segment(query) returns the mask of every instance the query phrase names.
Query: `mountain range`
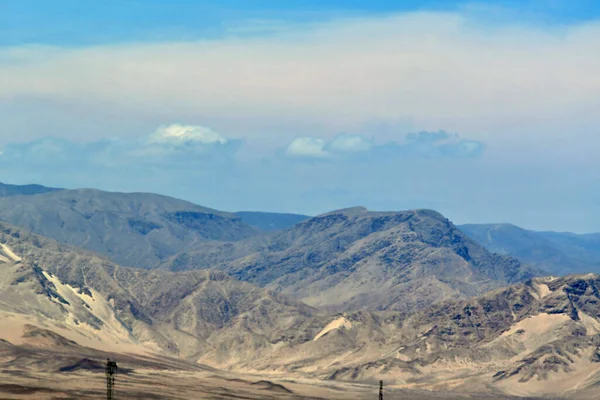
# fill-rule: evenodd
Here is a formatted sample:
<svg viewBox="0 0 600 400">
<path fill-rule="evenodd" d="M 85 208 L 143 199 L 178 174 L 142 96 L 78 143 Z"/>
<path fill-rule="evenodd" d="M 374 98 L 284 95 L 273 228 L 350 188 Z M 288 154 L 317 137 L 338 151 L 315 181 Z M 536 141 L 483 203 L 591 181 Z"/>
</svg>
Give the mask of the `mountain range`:
<svg viewBox="0 0 600 400">
<path fill-rule="evenodd" d="M 285 295 L 313 306 L 335 311 L 360 309 L 395 310 L 415 310 L 438 301 L 475 295 L 504 285 L 521 281 L 541 273 L 505 256 L 492 254 L 466 236 L 449 221 L 435 211 L 419 210 L 400 212 L 372 212 L 360 207 L 336 211 L 305 220 L 283 231 L 263 232 L 245 224 L 239 216 L 202 207 L 176 199 L 150 194 L 131 194 L 103 192 L 95 190 L 63 190 L 32 196 L 0 198 L 0 219 L 63 243 L 101 253 L 117 264 L 133 267 L 179 271 L 203 269 L 221 270 L 236 278 Z"/>
<path fill-rule="evenodd" d="M 127 398 L 193 399 L 200 390 L 202 398 L 310 399 L 373 398 L 381 378 L 392 398 L 422 399 L 445 398 L 595 398 L 600 377 L 600 277 L 590 273 L 560 277 L 578 268 L 594 269 L 595 236 L 526 231 L 513 226 L 457 226 L 436 211 L 419 209 L 396 212 L 374 212 L 358 206 L 312 217 L 272 213 L 227 213 L 155 194 L 43 189 L 38 193 L 23 193 L 0 198 L 0 227 L 0 378 L 0 390 L 24 398 L 97 398 L 101 395 L 103 359 L 119 358 Z"/>
<path fill-rule="evenodd" d="M 181 359 L 187 367 L 226 369 L 234 373 L 334 382 L 342 384 L 369 383 L 382 379 L 399 389 L 495 395 L 540 396 L 561 394 L 583 398 L 593 394 L 599 381 L 600 343 L 599 276 L 590 274 L 565 278 L 536 278 L 476 297 L 438 302 L 415 312 L 391 311 L 349 311 L 338 313 L 325 312 L 230 277 L 221 272 L 208 270 L 179 272 L 135 269 L 117 266 L 105 258 L 61 244 L 4 224 L 1 228 L 0 268 L 3 278 L 0 284 L 0 311 L 4 326 L 0 333 L 7 353 L 21 355 L 1 362 L 5 371 L 26 369 L 23 352 L 62 352 L 62 368 L 74 368 L 87 358 L 105 354 L 126 354 L 121 365 L 134 371 L 144 369 L 143 362 L 152 363 Z M 57 363 L 41 359 L 35 368 Z"/>
<path fill-rule="evenodd" d="M 189 253 L 200 252 L 213 255 L 213 260 L 199 260 L 201 266 L 245 256 L 269 240 L 263 237 L 293 228 L 300 223 L 312 219 L 308 215 L 242 211 L 234 213 L 223 212 L 164 196 L 143 193 L 129 194 L 104 192 L 95 190 L 64 190 L 35 185 L 12 185 L 0 183 L 0 219 L 13 224 L 72 245 L 92 250 L 106 255 L 119 264 L 143 268 L 196 268 L 192 266 L 181 266 L 180 261 Z M 544 232 L 528 230 L 509 224 L 468 224 L 458 226 L 459 230 L 491 252 L 512 257 L 533 268 L 555 275 L 592 272 L 600 272 L 600 234 L 578 234 L 563 232 Z M 235 245 L 235 255 L 218 257 L 212 250 L 217 242 L 228 243 L 253 237 L 242 244 Z"/>
</svg>

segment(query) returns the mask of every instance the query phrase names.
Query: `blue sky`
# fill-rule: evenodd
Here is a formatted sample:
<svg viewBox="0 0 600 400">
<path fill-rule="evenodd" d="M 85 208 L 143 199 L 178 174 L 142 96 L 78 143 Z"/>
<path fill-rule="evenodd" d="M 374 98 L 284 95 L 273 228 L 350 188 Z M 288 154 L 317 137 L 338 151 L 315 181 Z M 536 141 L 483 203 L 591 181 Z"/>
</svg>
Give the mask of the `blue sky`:
<svg viewBox="0 0 600 400">
<path fill-rule="evenodd" d="M 314 0 L 292 1 L 270 0 L 223 0 L 217 1 L 195 0 L 128 0 L 110 1 L 88 0 L 2 0 L 0 4 L 0 43 L 4 45 L 16 45 L 28 43 L 40 43 L 60 45 L 79 45 L 109 43 L 124 41 L 185 40 L 224 35 L 231 27 L 249 20 L 275 20 L 291 22 L 325 20 L 341 17 L 372 15 L 420 10 L 454 11 L 458 10 L 486 8 L 486 18 L 494 19 L 508 17 L 540 23 L 562 24 L 593 19 L 600 15 L 600 3 L 593 0 L 508 0 L 488 2 L 467 2 L 452 0 L 370 0 Z M 495 12 L 488 12 L 491 7 L 496 8 Z"/>
<path fill-rule="evenodd" d="M 358 204 L 374 209 L 434 208 L 456 222 L 512 222 L 528 228 L 585 232 L 600 231 L 599 117 L 600 101 L 600 3 L 592 1 L 518 1 L 478 2 L 434 1 L 203 1 L 180 0 L 64 1 L 0 1 L 0 182 L 37 183 L 65 187 L 95 187 L 108 190 L 156 192 L 180 197 L 217 209 L 317 213 Z"/>
</svg>

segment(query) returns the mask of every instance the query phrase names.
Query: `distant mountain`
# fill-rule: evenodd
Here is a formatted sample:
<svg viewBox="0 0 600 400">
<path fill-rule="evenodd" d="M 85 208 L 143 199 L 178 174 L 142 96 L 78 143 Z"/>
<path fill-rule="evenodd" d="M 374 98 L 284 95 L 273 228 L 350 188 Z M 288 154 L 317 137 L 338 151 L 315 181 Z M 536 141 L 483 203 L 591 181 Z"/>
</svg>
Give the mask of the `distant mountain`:
<svg viewBox="0 0 600 400">
<path fill-rule="evenodd" d="M 173 270 L 183 270 L 193 268 L 218 268 L 237 278 L 280 292 L 313 306 L 331 310 L 415 310 L 443 300 L 480 294 L 491 289 L 530 278 L 539 272 L 523 266 L 516 260 L 505 256 L 492 254 L 466 236 L 440 214 L 429 210 L 417 210 L 402 212 L 370 212 L 363 208 L 353 208 L 329 213 L 312 218 L 283 231 L 275 232 L 267 236 L 254 237 L 234 243 L 206 243 L 171 258 L 163 267 Z"/>
<path fill-rule="evenodd" d="M 281 213 L 253 212 L 242 211 L 234 213 L 241 218 L 243 222 L 253 227 L 262 231 L 271 231 L 282 230 L 290 228 L 298 223 L 299 223 L 312 217 L 298 214 Z"/>
<path fill-rule="evenodd" d="M 462 231 L 492 252 L 509 255 L 518 258 L 524 263 L 546 270 L 555 275 L 562 275 L 591 272 L 600 272 L 600 234 L 581 234 L 550 232 L 540 232 L 528 230 L 509 224 L 469 224 L 458 226 Z"/>
<path fill-rule="evenodd" d="M 236 241 L 258 233 L 255 229 L 245 224 L 235 215 L 214 210 L 176 199 L 153 194 L 135 193 L 113 193 L 86 189 L 57 191 L 33 196 L 0 198 L 0 219 L 28 230 L 57 240 L 63 243 L 95 251 L 122 265 L 146 268 L 153 268 L 197 243 L 205 241 Z"/>
<path fill-rule="evenodd" d="M 62 189 L 45 187 L 40 185 L 16 185 L 1 183 L 0 181 L 0 197 L 6 197 L 22 195 L 32 195 L 51 192 L 57 191 Z"/>
</svg>

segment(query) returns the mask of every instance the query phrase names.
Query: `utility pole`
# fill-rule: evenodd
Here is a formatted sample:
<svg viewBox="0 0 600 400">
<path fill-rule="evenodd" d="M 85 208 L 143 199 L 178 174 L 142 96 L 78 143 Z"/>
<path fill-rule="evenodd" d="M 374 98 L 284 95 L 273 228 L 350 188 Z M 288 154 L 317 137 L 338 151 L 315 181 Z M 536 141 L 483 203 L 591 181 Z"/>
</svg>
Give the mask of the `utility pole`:
<svg viewBox="0 0 600 400">
<path fill-rule="evenodd" d="M 383 394 L 383 382 L 384 381 L 380 380 L 379 391 L 379 400 L 383 400 L 384 399 Z"/>
<path fill-rule="evenodd" d="M 107 359 L 105 370 L 106 377 L 107 383 L 107 400 L 112 400 L 113 396 L 113 390 L 117 373 L 118 368 L 116 362 L 109 359 Z"/>
</svg>

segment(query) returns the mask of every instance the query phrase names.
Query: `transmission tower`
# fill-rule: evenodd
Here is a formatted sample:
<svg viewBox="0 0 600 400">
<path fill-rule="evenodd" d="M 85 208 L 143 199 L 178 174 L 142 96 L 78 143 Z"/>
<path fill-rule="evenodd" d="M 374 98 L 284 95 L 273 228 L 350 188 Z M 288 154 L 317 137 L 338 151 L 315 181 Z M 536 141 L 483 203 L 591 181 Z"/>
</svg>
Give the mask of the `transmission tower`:
<svg viewBox="0 0 600 400">
<path fill-rule="evenodd" d="M 383 394 L 383 382 L 384 381 L 380 380 L 379 391 L 379 400 L 383 400 L 384 399 Z"/>
<path fill-rule="evenodd" d="M 105 370 L 106 377 L 107 383 L 107 400 L 112 400 L 113 396 L 113 390 L 115 383 L 115 381 L 117 374 L 118 367 L 116 362 L 109 359 L 107 359 Z"/>
</svg>

